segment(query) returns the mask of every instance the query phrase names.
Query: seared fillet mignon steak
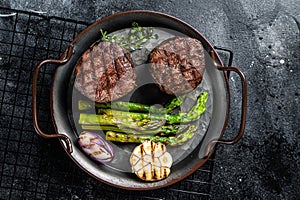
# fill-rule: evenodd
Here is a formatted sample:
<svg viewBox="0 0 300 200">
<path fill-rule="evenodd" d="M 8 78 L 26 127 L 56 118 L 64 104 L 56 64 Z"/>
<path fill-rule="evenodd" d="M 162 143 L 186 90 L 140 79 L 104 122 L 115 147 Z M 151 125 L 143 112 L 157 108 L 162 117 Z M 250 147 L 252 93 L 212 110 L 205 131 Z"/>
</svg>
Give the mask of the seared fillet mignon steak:
<svg viewBox="0 0 300 200">
<path fill-rule="evenodd" d="M 133 61 L 129 52 L 115 43 L 102 41 L 95 44 L 85 51 L 76 66 L 75 73 L 75 87 L 84 95 L 93 101 L 100 102 L 108 102 L 119 98 L 127 94 L 135 87 L 136 75 L 134 67 Z"/>
<path fill-rule="evenodd" d="M 162 91 L 168 94 L 173 94 L 177 95 L 186 93 L 191 91 L 198 86 L 202 80 L 203 73 L 205 68 L 205 59 L 204 50 L 201 42 L 193 38 L 185 37 L 181 37 L 177 36 L 169 39 L 163 42 L 154 49 L 150 55 L 150 62 L 151 64 L 150 71 L 153 78 L 159 86 Z"/>
</svg>

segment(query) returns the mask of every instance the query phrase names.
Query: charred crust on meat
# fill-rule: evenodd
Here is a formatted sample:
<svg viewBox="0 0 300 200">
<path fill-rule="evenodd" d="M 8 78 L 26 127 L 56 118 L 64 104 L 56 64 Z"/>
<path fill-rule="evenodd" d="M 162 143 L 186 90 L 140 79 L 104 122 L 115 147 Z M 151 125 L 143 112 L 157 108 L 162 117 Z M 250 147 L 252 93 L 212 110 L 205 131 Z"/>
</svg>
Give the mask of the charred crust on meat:
<svg viewBox="0 0 300 200">
<path fill-rule="evenodd" d="M 157 83 L 162 91 L 168 94 L 173 94 L 177 95 L 186 93 L 191 91 L 201 83 L 205 67 L 205 62 L 204 49 L 201 42 L 194 38 L 177 36 L 164 41 L 154 49 L 151 53 L 149 57 L 150 67 L 150 71 L 153 78 Z"/>
<path fill-rule="evenodd" d="M 96 43 L 84 52 L 80 59 L 76 65 L 75 70 L 75 85 L 76 89 L 80 91 L 83 95 L 94 101 L 102 103 L 112 101 L 124 96 L 130 92 L 135 86 L 136 76 L 133 61 L 129 52 L 125 49 L 119 46 L 118 44 L 104 41 L 101 41 Z"/>
</svg>

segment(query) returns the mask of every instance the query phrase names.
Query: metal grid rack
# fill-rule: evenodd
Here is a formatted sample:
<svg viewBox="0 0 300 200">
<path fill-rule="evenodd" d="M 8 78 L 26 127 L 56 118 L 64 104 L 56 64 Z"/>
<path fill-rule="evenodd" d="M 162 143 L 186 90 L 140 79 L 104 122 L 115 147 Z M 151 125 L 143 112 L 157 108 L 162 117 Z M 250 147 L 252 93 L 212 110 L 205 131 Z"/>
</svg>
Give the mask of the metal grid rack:
<svg viewBox="0 0 300 200">
<path fill-rule="evenodd" d="M 207 163 L 186 179 L 169 187 L 152 191 L 128 191 L 111 187 L 92 178 L 80 169 L 65 153 L 57 140 L 44 140 L 35 133 L 32 123 L 31 86 L 33 71 L 39 62 L 47 58 L 59 58 L 62 53 L 75 36 L 90 23 L 55 17 L 45 16 L 37 13 L 10 9 L 0 7 L 0 63 L 0 181 L 0 199 L 136 199 L 209 199 L 214 160 L 210 159 Z M 48 132 L 54 131 L 49 113 L 49 97 L 51 81 L 55 66 L 48 66 L 41 70 L 38 87 L 39 95 L 37 96 L 40 124 Z"/>
</svg>

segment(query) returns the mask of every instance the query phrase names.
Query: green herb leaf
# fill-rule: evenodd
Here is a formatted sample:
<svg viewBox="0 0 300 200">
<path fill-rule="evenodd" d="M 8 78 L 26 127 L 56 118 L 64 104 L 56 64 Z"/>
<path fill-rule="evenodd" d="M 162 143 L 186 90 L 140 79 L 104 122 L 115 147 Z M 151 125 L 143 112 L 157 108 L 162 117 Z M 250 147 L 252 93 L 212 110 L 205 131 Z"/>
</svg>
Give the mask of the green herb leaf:
<svg viewBox="0 0 300 200">
<path fill-rule="evenodd" d="M 157 34 L 153 34 L 153 28 L 151 27 L 143 27 L 139 26 L 137 22 L 132 22 L 132 27 L 127 35 L 121 34 L 121 35 L 117 37 L 117 34 L 114 34 L 108 35 L 107 32 L 100 29 L 100 32 L 102 36 L 102 40 L 110 42 L 114 42 L 127 49 L 133 51 L 137 49 L 141 49 L 145 43 L 151 39 L 158 39 L 158 35 Z"/>
</svg>

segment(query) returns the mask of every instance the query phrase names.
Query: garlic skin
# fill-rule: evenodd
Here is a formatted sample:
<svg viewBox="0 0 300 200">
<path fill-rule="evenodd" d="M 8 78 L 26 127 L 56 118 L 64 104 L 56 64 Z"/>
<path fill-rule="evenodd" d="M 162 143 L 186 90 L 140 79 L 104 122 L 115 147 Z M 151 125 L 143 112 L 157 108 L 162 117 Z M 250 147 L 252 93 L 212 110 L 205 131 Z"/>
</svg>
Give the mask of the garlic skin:
<svg viewBox="0 0 300 200">
<path fill-rule="evenodd" d="M 133 172 L 141 179 L 147 181 L 156 181 L 164 179 L 168 177 L 171 171 L 170 169 L 172 165 L 172 158 L 171 154 L 167 152 L 164 144 L 158 142 L 158 143 L 149 140 L 144 142 L 140 145 L 135 148 L 132 153 L 130 159 L 130 163 L 132 167 Z"/>
<path fill-rule="evenodd" d="M 94 160 L 100 163 L 106 163 L 112 161 L 112 160 L 114 156 L 114 151 L 111 145 L 99 135 L 93 132 L 87 131 L 83 131 L 79 136 L 78 140 L 78 144 L 87 155 Z"/>
</svg>

